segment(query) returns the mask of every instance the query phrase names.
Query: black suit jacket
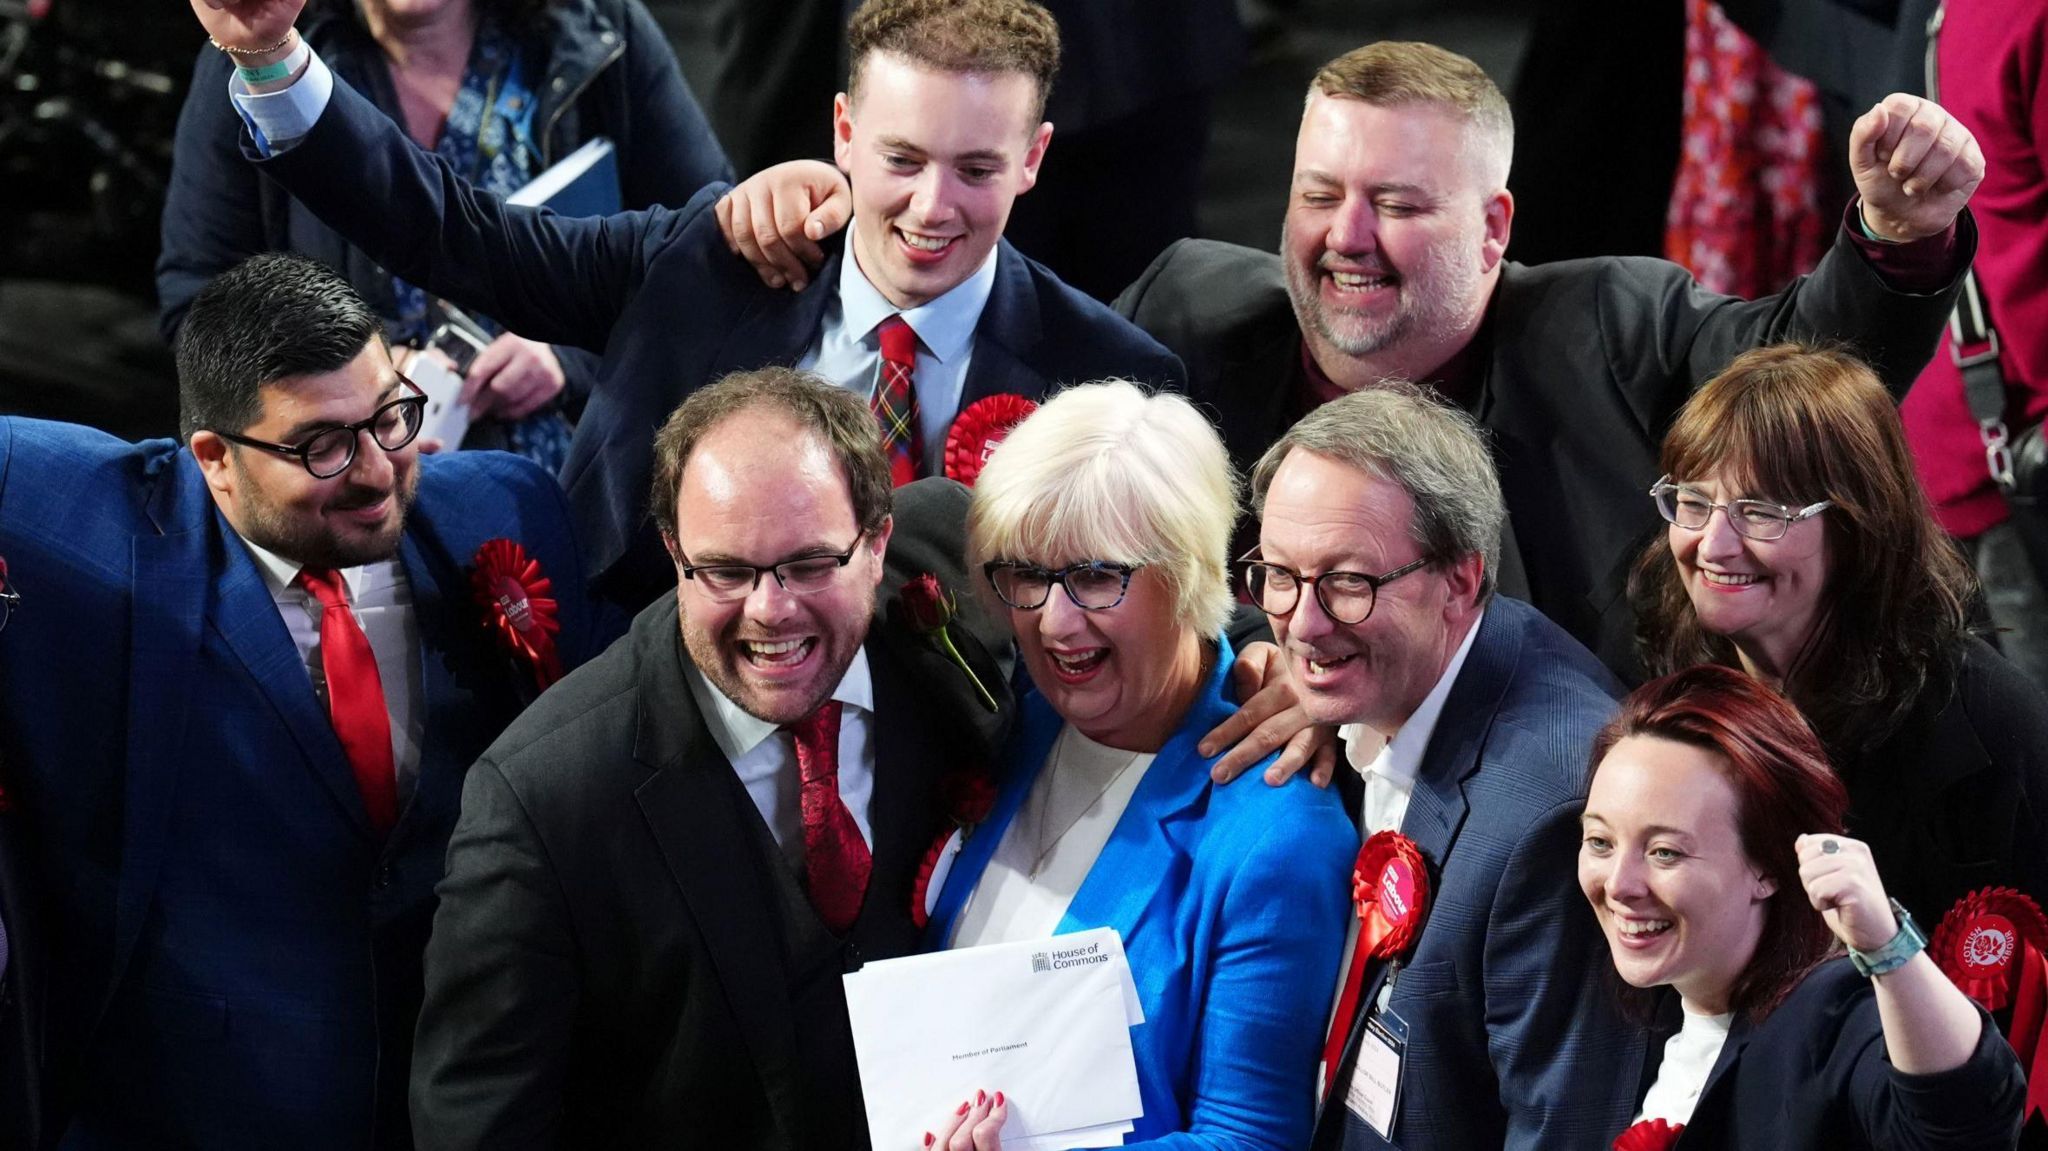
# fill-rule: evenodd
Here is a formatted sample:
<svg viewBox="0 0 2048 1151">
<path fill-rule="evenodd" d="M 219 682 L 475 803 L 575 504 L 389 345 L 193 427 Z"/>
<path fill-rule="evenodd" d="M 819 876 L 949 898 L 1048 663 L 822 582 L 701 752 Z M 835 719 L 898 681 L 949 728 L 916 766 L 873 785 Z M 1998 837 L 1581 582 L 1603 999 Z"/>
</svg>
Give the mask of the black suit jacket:
<svg viewBox="0 0 2048 1151">
<path fill-rule="evenodd" d="M 1981 1151 L 2012 1147 L 2019 1129 L 2025 1082 L 2013 1050 L 1981 1008 L 1982 1032 L 1968 1061 L 1951 1071 L 1919 1076 L 1897 1073 L 1887 1059 L 1873 985 L 1841 957 L 1811 972 L 1761 1024 L 1736 1019 L 1678 1145 L 1681 1151 L 1873 1151 L 1886 1148 L 1914 1148 L 1923 1151 Z M 1637 1104 L 1655 1079 L 1663 1041 L 1677 1027 L 1677 996 L 1662 996 L 1662 1018 L 1648 1047 Z"/>
<path fill-rule="evenodd" d="M 19 841 L 25 832 L 20 815 L 6 799 L 0 799 L 0 927 L 5 929 L 7 957 L 4 974 L 0 974 L 0 1151 L 26 1151 L 40 1146 L 44 1101 L 44 978 L 37 911 L 26 867 L 26 851 Z M 0 764 L 0 789 L 6 785 L 4 764 Z"/>
<path fill-rule="evenodd" d="M 1982 640 L 1972 638 L 1965 643 L 1958 672 L 1926 689 L 1896 730 L 1876 748 L 1838 767 L 1850 795 L 1849 831 L 1870 844 L 1887 892 L 1905 905 L 1928 931 L 1966 894 L 1989 885 L 2016 887 L 2040 902 L 2048 903 L 2048 698 L 2017 669 Z"/>
<path fill-rule="evenodd" d="M 673 594 L 644 609 L 626 638 L 542 697 L 470 771 L 427 959 L 427 992 L 415 1053 L 411 1111 L 421 1148 L 626 1147 L 809 1148 L 866 1146 L 865 1126 L 839 976 L 863 960 L 915 951 L 910 905 L 916 866 L 942 824 L 934 786 L 941 771 L 991 755 L 996 736 L 961 673 L 893 615 L 872 627 L 866 647 L 874 679 L 876 770 L 870 815 L 874 865 L 866 905 L 846 944 L 799 957 L 786 924 L 786 863 L 702 718 L 686 679 Z M 985 684 L 1003 700 L 1003 677 L 978 638 L 955 634 Z M 966 492 L 943 481 L 942 505 L 957 514 Z"/>
<path fill-rule="evenodd" d="M 1959 285 L 1928 296 L 1892 291 L 1843 233 L 1817 269 L 1778 295 L 1751 302 L 1706 293 L 1679 265 L 1647 257 L 1579 260 L 1536 267 L 1505 263 L 1481 333 L 1483 370 L 1474 415 L 1489 430 L 1530 601 L 1626 676 L 1635 667 L 1633 625 L 1624 594 L 1628 568 L 1660 522 L 1648 497 L 1665 429 L 1689 395 L 1743 349 L 1797 338 L 1847 340 L 1868 360 L 1895 395 L 1902 396 L 1933 351 Z M 1116 308 L 1176 353 L 1189 368 L 1189 395 L 1216 417 L 1236 465 L 1246 470 L 1294 420 L 1301 407 L 1301 342 L 1278 256 L 1214 241 L 1188 240 L 1169 248 L 1116 302 Z M 1966 213 L 1958 223 L 1960 254 L 1974 253 L 1975 228 Z M 1503 586 L 1516 590 L 1503 563 Z"/>
</svg>

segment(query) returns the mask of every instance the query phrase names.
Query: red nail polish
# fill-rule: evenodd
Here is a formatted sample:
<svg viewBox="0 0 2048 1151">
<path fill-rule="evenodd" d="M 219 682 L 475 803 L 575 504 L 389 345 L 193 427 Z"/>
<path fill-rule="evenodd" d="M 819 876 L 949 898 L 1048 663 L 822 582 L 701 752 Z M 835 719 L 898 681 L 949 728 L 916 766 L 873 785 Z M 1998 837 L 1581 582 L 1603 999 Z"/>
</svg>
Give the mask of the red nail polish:
<svg viewBox="0 0 2048 1151">
<path fill-rule="evenodd" d="M 981 1106 L 985 1104 L 987 1098 L 985 1092 L 978 1089 L 975 1104 L 977 1106 Z"/>
<path fill-rule="evenodd" d="M 970 1109 L 972 1103 L 964 1102 L 956 1111 L 956 1116 L 965 1116 Z"/>
<path fill-rule="evenodd" d="M 934 1135 L 927 1131 L 924 1135 L 924 1147 L 929 1148 L 934 1144 Z"/>
<path fill-rule="evenodd" d="M 997 1091 L 995 1098 L 995 1106 L 999 1108 L 1003 1106 L 1005 1098 L 1003 1092 Z"/>
</svg>

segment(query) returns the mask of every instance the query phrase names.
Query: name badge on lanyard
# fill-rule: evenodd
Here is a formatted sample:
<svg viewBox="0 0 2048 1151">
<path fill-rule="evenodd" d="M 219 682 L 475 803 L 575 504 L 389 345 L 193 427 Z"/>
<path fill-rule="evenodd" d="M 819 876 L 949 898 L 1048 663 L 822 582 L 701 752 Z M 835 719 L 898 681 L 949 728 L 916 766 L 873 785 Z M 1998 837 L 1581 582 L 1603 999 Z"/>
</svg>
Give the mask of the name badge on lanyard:
<svg viewBox="0 0 2048 1151">
<path fill-rule="evenodd" d="M 1392 991 L 1399 974 L 1399 965 L 1396 961 L 1363 1028 L 1351 1078 L 1346 1091 L 1346 1107 L 1383 1139 L 1391 1140 L 1403 1071 L 1405 1050 L 1409 1037 L 1409 1025 L 1390 1005 Z"/>
</svg>

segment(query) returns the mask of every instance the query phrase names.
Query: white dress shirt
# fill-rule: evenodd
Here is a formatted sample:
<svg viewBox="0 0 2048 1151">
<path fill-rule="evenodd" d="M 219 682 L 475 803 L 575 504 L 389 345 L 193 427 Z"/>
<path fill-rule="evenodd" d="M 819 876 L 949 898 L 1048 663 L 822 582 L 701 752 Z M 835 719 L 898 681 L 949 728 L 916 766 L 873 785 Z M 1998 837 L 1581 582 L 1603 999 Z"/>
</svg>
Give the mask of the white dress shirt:
<svg viewBox="0 0 2048 1151">
<path fill-rule="evenodd" d="M 1642 1109 L 1631 1123 L 1662 1118 L 1673 1125 L 1689 1122 L 1708 1078 L 1731 1031 L 1733 1014 L 1704 1015 L 1685 1010 L 1680 1031 L 1667 1040 L 1656 1080 L 1645 1097 Z"/>
<path fill-rule="evenodd" d="M 872 394 L 881 368 L 878 326 L 891 315 L 901 314 L 918 338 L 914 379 L 924 451 L 924 475 L 942 473 L 945 438 L 958 411 L 973 350 L 974 334 L 994 284 L 997 252 L 993 247 L 981 266 L 968 278 L 940 296 L 916 308 L 900 311 L 877 290 L 858 266 L 855 241 L 858 219 L 849 224 L 835 295 L 827 303 L 817 340 L 797 365 L 865 398 Z"/>
<path fill-rule="evenodd" d="M 1360 826 L 1362 836 L 1400 828 L 1425 754 L 1444 705 L 1470 651 L 1483 620 L 1484 610 L 1473 620 L 1465 637 L 1428 695 L 1390 740 L 1360 724 L 1344 724 L 1340 729 L 1348 762 L 1363 778 L 1365 785 Z"/>
<path fill-rule="evenodd" d="M 775 839 L 791 862 L 801 868 L 804 856 L 800 768 L 797 761 L 793 736 L 777 725 L 752 715 L 713 685 L 693 663 L 684 660 L 685 678 L 713 739 L 733 767 Z M 873 847 L 870 813 L 875 771 L 873 731 L 874 694 L 870 666 L 863 648 L 855 656 L 830 698 L 843 703 L 839 740 L 838 785 L 840 797 L 851 814 L 865 843 Z"/>
<path fill-rule="evenodd" d="M 959 947 L 1050 937 L 1066 914 L 1074 895 L 1093 867 L 1156 755 L 1136 753 L 1099 744 L 1067 724 L 1056 740 L 1046 765 L 1037 775 L 957 919 L 950 946 Z"/>
<path fill-rule="evenodd" d="M 399 808 L 402 813 L 416 783 L 423 745 L 425 716 L 419 631 L 414 611 L 414 598 L 401 562 L 394 559 L 339 570 L 351 611 L 370 643 L 390 718 Z M 322 608 L 316 597 L 295 582 L 303 566 L 242 538 L 257 565 L 324 707 L 327 695 L 323 660 L 319 648 Z"/>
</svg>

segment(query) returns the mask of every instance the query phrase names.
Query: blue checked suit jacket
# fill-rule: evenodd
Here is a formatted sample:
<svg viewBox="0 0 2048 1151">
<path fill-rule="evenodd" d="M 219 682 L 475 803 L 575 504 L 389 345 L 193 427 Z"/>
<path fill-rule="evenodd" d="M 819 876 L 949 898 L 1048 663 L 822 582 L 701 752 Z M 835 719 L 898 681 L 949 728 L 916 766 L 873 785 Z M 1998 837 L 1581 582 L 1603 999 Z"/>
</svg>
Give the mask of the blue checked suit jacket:
<svg viewBox="0 0 2048 1151">
<path fill-rule="evenodd" d="M 415 791 L 390 837 L 378 843 L 334 731 L 251 555 L 217 511 L 192 455 L 167 439 L 133 445 L 75 425 L 0 419 L 0 550 L 24 599 L 0 642 L 0 752 L 14 779 L 16 803 L 35 829 L 33 861 L 46 890 L 51 1059 L 58 1097 L 53 1117 L 66 1147 L 409 1148 L 405 1087 L 424 948 L 465 770 L 521 708 L 532 687 L 487 634 L 468 590 L 470 559 L 484 540 L 517 540 L 555 582 L 563 663 L 572 668 L 602 643 L 561 492 L 545 472 L 508 454 L 469 453 L 425 458 L 401 550 L 420 636 L 425 742 Z"/>
<path fill-rule="evenodd" d="M 1425 922 L 1390 997 L 1390 1006 L 1411 1027 L 1391 1144 L 1408 1151 L 1474 1151 L 1485 1148 L 1603 1150 L 1632 1114 L 1642 1032 L 1620 1020 L 1606 977 L 1612 961 L 1575 878 L 1582 788 L 1593 736 L 1612 713 L 1619 686 L 1589 651 L 1526 603 L 1498 594 L 1491 600 L 1424 755 L 1402 828 L 1427 859 L 1433 888 Z M 1335 1087 L 1325 1101 L 1313 1147 L 1348 1150 L 1390 1147 L 1348 1111 L 1344 1100 L 1366 1015 L 1362 1009 L 1345 1046 Z M 1365 1005 L 1375 1002 L 1388 977 L 1385 963 L 1369 974 Z"/>
</svg>

